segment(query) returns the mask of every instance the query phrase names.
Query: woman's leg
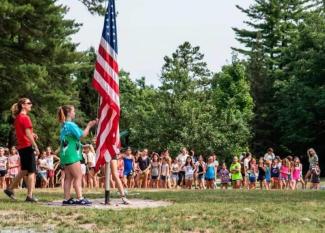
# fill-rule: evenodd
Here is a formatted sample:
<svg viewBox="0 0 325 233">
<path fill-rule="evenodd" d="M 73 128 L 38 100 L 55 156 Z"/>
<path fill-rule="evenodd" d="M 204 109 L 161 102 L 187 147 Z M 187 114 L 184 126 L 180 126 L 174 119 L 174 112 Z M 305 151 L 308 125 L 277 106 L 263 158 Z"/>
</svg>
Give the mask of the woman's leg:
<svg viewBox="0 0 325 233">
<path fill-rule="evenodd" d="M 210 190 L 211 189 L 213 189 L 214 184 L 214 180 L 213 180 L 209 181 Z"/>
<path fill-rule="evenodd" d="M 93 172 L 91 168 L 88 173 L 88 177 L 87 175 L 88 179 L 88 188 L 92 189 L 94 187 L 93 178 Z"/>
<path fill-rule="evenodd" d="M 114 181 L 117 187 L 119 192 L 122 195 L 120 196 L 125 196 L 124 188 L 122 183 L 119 177 L 117 166 L 117 160 L 112 159 L 110 162 L 111 169 L 111 173 Z"/>
<path fill-rule="evenodd" d="M 61 169 L 61 186 L 63 190 L 64 188 L 65 174 L 65 173 L 64 169 Z"/>
<path fill-rule="evenodd" d="M 134 180 L 135 181 L 134 186 L 136 188 L 141 188 L 139 183 L 140 181 L 139 180 L 140 174 L 136 173 Z"/>
<path fill-rule="evenodd" d="M 297 188 L 297 184 L 296 180 L 292 180 L 291 183 L 291 188 L 292 190 L 296 190 Z"/>
<path fill-rule="evenodd" d="M 146 189 L 148 186 L 148 172 L 145 172 L 143 176 L 143 187 Z"/>
<path fill-rule="evenodd" d="M 87 184 L 86 175 L 82 175 L 82 187 L 85 188 L 87 187 Z"/>
<path fill-rule="evenodd" d="M 95 169 L 92 169 L 93 173 L 92 174 L 93 187 L 96 188 L 98 187 L 98 179 L 97 175 L 94 170 Z"/>
<path fill-rule="evenodd" d="M 302 189 L 306 189 L 306 185 L 303 179 L 301 177 L 300 181 L 302 185 Z"/>
<path fill-rule="evenodd" d="M 10 184 L 10 178 L 8 177 L 5 178 L 6 186 L 8 188 Z"/>
<path fill-rule="evenodd" d="M 48 179 L 49 187 L 50 188 L 54 188 L 54 179 L 52 178 L 55 178 L 50 176 Z"/>
<path fill-rule="evenodd" d="M 128 182 L 129 184 L 127 176 L 124 175 L 122 181 L 123 184 L 125 188 L 128 188 L 129 187 Z"/>
<path fill-rule="evenodd" d="M 82 173 L 80 163 L 80 161 L 69 166 L 69 170 L 71 175 L 73 179 L 73 185 L 76 193 L 77 199 L 81 199 L 83 197 L 82 194 Z"/>
<path fill-rule="evenodd" d="M 129 186 L 130 188 L 134 188 L 135 182 L 134 176 L 132 174 L 131 177 L 129 179 Z"/>
<path fill-rule="evenodd" d="M 5 176 L 1 177 L 0 178 L 0 189 L 5 189 Z"/>
<path fill-rule="evenodd" d="M 154 186 L 155 180 L 153 179 L 151 179 L 151 181 L 149 185 L 150 188 L 154 188 Z"/>
<path fill-rule="evenodd" d="M 64 183 L 63 181 L 64 187 L 64 198 L 65 200 L 69 200 L 71 197 L 71 190 L 72 178 L 69 167 L 65 167 L 64 171 L 63 175 L 64 173 Z"/>
</svg>

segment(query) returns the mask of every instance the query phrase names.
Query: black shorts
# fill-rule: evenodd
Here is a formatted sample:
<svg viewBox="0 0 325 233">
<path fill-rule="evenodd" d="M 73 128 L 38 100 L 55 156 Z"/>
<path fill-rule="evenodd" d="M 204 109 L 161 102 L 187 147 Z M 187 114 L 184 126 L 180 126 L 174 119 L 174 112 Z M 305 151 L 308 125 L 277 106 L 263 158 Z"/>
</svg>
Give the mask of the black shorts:
<svg viewBox="0 0 325 233">
<path fill-rule="evenodd" d="M 5 170 L 0 170 L 0 177 L 4 177 L 7 173 L 7 171 Z"/>
<path fill-rule="evenodd" d="M 24 171 L 28 171 L 28 173 L 35 173 L 36 171 L 36 163 L 35 159 L 34 150 L 32 147 L 27 147 L 18 150 L 20 156 L 21 170 Z"/>
</svg>

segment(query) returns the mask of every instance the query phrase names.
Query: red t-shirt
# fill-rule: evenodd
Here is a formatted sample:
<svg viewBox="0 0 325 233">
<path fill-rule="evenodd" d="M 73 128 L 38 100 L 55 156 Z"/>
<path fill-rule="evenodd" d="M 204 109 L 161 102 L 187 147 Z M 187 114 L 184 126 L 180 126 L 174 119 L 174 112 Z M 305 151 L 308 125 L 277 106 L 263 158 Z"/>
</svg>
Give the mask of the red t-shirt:
<svg viewBox="0 0 325 233">
<path fill-rule="evenodd" d="M 20 113 L 16 118 L 14 124 L 16 132 L 17 144 L 17 149 L 25 148 L 31 146 L 32 144 L 29 140 L 26 134 L 26 129 L 29 128 L 31 129 L 31 132 L 33 132 L 32 123 L 30 118 L 28 115 Z"/>
</svg>

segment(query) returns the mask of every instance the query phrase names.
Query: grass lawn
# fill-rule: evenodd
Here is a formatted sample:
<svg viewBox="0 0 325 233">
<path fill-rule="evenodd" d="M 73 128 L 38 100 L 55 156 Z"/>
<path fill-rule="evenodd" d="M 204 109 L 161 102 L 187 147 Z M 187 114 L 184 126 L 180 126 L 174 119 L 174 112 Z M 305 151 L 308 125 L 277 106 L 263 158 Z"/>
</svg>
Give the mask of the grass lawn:
<svg viewBox="0 0 325 233">
<path fill-rule="evenodd" d="M 150 209 L 103 210 L 90 208 L 56 207 L 50 207 L 40 204 L 29 204 L 21 201 L 13 202 L 0 193 L 0 231 L 12 229 L 35 232 L 159 232 L 291 232 L 325 232 L 325 191 L 237 191 L 229 190 L 225 192 L 219 190 L 189 191 L 185 190 L 177 191 L 149 191 L 135 190 L 128 193 L 141 193 L 130 197 L 170 201 L 174 202 L 173 206 Z M 42 203 L 61 199 L 63 194 L 59 188 L 54 190 L 37 190 L 36 194 Z M 85 194 L 90 198 L 103 198 L 102 190 Z M 25 190 L 16 192 L 20 200 L 25 199 Z"/>
</svg>

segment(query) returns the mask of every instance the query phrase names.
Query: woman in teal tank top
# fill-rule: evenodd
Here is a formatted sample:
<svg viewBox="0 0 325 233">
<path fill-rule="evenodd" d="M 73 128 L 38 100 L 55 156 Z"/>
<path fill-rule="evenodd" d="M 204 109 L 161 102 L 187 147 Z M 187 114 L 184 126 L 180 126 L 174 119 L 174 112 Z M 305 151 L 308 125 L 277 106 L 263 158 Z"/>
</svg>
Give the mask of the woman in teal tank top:
<svg viewBox="0 0 325 233">
<path fill-rule="evenodd" d="M 81 169 L 80 160 L 82 160 L 82 146 L 80 140 L 82 137 L 86 137 L 89 133 L 89 131 L 93 126 L 97 124 L 97 120 L 91 121 L 87 124 L 87 127 L 83 130 L 80 129 L 77 124 L 72 121 L 75 117 L 75 108 L 70 105 L 60 106 L 58 112 L 58 119 L 62 124 L 60 134 L 60 161 L 61 165 L 64 169 L 65 174 L 64 191 L 64 198 L 63 205 L 73 205 L 77 204 L 82 205 L 89 205 L 92 203 L 82 196 L 82 174 Z M 72 184 L 74 184 L 77 199 L 73 199 L 70 192 Z"/>
</svg>

